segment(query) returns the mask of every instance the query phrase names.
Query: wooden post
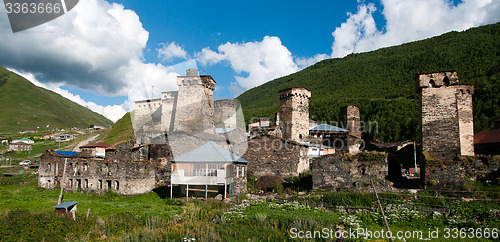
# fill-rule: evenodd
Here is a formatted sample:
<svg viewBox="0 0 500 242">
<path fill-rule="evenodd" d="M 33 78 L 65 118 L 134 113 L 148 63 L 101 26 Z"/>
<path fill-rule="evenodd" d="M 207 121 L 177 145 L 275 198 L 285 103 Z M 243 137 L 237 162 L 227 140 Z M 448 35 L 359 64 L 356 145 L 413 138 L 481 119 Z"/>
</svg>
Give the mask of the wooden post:
<svg viewBox="0 0 500 242">
<path fill-rule="evenodd" d="M 186 186 L 187 186 L 186 189 L 186 199 L 188 199 L 189 187 L 188 183 Z"/>
<path fill-rule="evenodd" d="M 91 208 L 89 206 L 88 209 L 87 213 L 86 218 L 89 218 Z"/>
<path fill-rule="evenodd" d="M 370 180 L 372 184 L 373 189 L 375 193 L 379 207 L 379 208 L 381 211 L 381 212 L 385 226 L 389 234 L 392 234 L 388 225 L 385 214 L 384 213 L 381 203 L 379 199 L 378 194 L 375 188 L 373 181 L 370 178 Z M 389 238 L 389 241 L 392 241 L 392 238 Z"/>
<path fill-rule="evenodd" d="M 206 186 L 205 189 L 205 199 L 207 199 L 208 189 L 208 185 L 204 185 Z"/>
<path fill-rule="evenodd" d="M 61 204 L 63 199 L 63 192 L 65 176 L 66 166 L 67 162 L 67 158 L 65 158 L 63 169 L 63 173 L 62 178 L 60 182 L 60 193 L 58 201 L 58 204 Z"/>
<path fill-rule="evenodd" d="M 227 189 L 227 185 L 225 181 L 224 186 L 224 194 L 223 198 L 226 199 Z"/>
</svg>

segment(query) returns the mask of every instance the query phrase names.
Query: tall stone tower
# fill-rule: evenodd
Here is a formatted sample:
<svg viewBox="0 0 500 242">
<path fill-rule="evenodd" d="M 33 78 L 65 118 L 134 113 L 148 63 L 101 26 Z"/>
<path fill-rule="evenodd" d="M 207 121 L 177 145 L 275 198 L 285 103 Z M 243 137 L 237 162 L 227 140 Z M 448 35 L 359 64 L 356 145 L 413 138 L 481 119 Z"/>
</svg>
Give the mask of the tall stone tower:
<svg viewBox="0 0 500 242">
<path fill-rule="evenodd" d="M 361 138 L 361 132 L 360 127 L 361 129 L 360 116 L 360 112 L 358 107 L 354 105 L 349 105 L 341 108 L 339 118 L 340 116 L 340 121 L 342 128 L 350 130 L 349 134 L 357 138 Z"/>
<path fill-rule="evenodd" d="M 452 159 L 458 155 L 474 155 L 473 136 L 474 138 L 473 123 L 472 98 L 474 90 L 473 86 L 469 85 L 460 85 L 456 71 L 443 71 L 445 72 L 425 73 L 418 74 L 416 80 L 420 96 L 421 138 L 422 151 L 424 155 L 430 159 L 439 160 L 447 160 Z"/>
<path fill-rule="evenodd" d="M 236 128 L 237 126 L 237 112 L 238 104 L 239 104 L 236 100 L 226 99 L 221 99 L 223 100 L 218 100 L 214 102 L 214 117 L 215 127 L 218 128 Z"/>
<path fill-rule="evenodd" d="M 281 129 L 282 138 L 295 141 L 303 141 L 309 134 L 309 100 L 311 96 L 311 91 L 300 87 L 295 88 L 290 88 L 277 92 L 280 100 L 279 124 Z"/>
<path fill-rule="evenodd" d="M 174 131 L 195 132 L 202 132 L 213 133 L 214 127 L 214 112 L 213 91 L 215 87 L 215 80 L 209 75 L 198 75 L 198 69 L 188 69 L 186 72 L 186 76 L 177 76 L 177 85 L 180 87 L 177 95 L 177 104 L 175 112 Z"/>
</svg>

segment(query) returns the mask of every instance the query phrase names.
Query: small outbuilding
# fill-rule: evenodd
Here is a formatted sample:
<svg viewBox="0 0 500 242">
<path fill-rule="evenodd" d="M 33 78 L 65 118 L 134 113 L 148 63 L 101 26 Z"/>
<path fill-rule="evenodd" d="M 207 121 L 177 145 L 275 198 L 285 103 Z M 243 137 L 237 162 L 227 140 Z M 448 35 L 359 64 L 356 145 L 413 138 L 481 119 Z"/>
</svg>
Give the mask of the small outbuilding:
<svg viewBox="0 0 500 242">
<path fill-rule="evenodd" d="M 74 201 L 70 201 L 68 202 L 64 202 L 54 206 L 56 214 L 61 215 L 66 215 L 74 219 L 76 218 L 76 214 L 77 206 L 76 206 L 78 202 Z"/>
<path fill-rule="evenodd" d="M 245 171 L 248 163 L 248 161 L 227 150 L 213 141 L 209 141 L 203 145 L 193 150 L 171 160 L 172 164 L 171 189 L 171 198 L 173 194 L 174 187 L 187 197 L 192 196 L 198 196 L 203 192 L 205 198 L 210 197 L 214 197 L 220 194 L 224 197 L 237 195 L 246 192 L 247 182 Z"/>
<path fill-rule="evenodd" d="M 98 142 L 96 143 L 92 143 L 85 145 L 79 147 L 82 152 L 86 152 L 90 154 L 94 157 L 100 157 L 104 158 L 105 157 L 106 149 L 111 147 L 111 146 L 102 142 Z"/>
</svg>

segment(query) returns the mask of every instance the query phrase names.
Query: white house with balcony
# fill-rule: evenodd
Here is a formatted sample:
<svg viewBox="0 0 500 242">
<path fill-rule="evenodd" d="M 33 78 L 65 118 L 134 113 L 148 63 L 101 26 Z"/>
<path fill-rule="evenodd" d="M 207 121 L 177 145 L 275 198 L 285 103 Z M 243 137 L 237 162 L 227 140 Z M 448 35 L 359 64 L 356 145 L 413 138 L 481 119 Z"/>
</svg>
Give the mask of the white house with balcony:
<svg viewBox="0 0 500 242">
<path fill-rule="evenodd" d="M 178 190 L 187 197 L 193 196 L 198 197 L 204 193 L 204 198 L 213 197 L 221 193 L 224 198 L 246 192 L 246 168 L 248 161 L 236 155 L 214 142 L 210 141 L 193 150 L 171 160 L 172 164 L 170 195 L 172 198 L 174 189 Z"/>
</svg>

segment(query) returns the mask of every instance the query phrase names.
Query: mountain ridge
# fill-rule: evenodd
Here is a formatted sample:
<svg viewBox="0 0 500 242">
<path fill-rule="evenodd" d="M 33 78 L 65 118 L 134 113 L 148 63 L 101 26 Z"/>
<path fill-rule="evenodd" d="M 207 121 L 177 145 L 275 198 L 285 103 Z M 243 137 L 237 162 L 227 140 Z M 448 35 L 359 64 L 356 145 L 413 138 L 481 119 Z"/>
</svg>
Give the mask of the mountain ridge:
<svg viewBox="0 0 500 242">
<path fill-rule="evenodd" d="M 82 128 L 86 128 L 92 125 L 110 126 L 113 122 L 103 116 L 92 111 L 58 94 L 46 89 L 36 86 L 24 78 L 0 66 L 0 103 L 3 103 L 0 107 L 0 132 L 15 132 L 25 129 L 37 129 L 38 126 L 42 129 L 55 129 L 77 127 Z"/>
</svg>

